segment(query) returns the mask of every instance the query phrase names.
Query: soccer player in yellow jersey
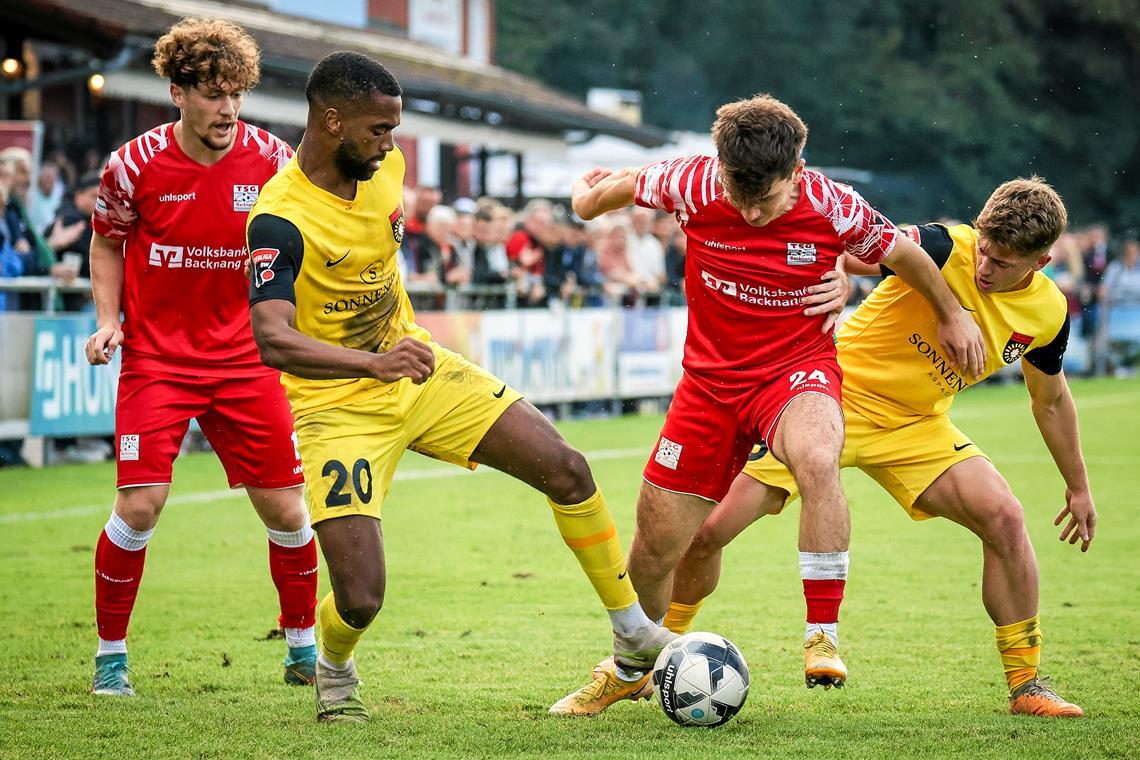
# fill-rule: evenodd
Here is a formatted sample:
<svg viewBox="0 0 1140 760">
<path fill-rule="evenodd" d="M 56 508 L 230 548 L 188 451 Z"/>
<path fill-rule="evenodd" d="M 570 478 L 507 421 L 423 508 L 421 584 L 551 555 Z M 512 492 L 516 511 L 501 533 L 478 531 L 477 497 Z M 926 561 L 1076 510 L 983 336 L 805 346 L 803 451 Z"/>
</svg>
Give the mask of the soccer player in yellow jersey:
<svg viewBox="0 0 1140 760">
<path fill-rule="evenodd" d="M 586 461 L 522 395 L 483 369 L 430 341 L 429 333 L 417 324 L 397 269 L 396 256 L 405 226 L 401 198 L 405 164 L 392 136 L 401 121 L 401 86 L 380 63 L 354 52 L 330 54 L 315 67 L 307 81 L 308 124 L 296 157 L 265 185 L 250 216 L 247 233 L 252 262 L 250 319 L 263 362 L 280 370 L 293 413 L 312 523 L 327 564 L 332 590 L 318 605 L 321 639 L 315 678 L 319 720 L 363 722 L 369 718 L 361 698 L 352 652 L 383 603 L 386 582 L 380 508 L 405 448 L 471 469 L 481 462 L 514 476 L 545 494 L 563 539 L 573 551 L 611 617 L 617 661 L 646 668 L 673 635 L 645 617 L 627 575 L 614 524 Z"/>
<path fill-rule="evenodd" d="M 937 321 L 927 302 L 888 270 L 848 262 L 848 271 L 888 275 L 843 325 L 837 336 L 847 434 L 840 466 L 857 466 L 878 482 L 916 520 L 943 516 L 973 531 L 983 541 L 983 602 L 995 625 L 996 641 L 1008 683 L 1011 712 L 1042 716 L 1078 717 L 1082 708 L 1063 700 L 1037 677 L 1042 637 L 1038 615 L 1038 573 L 1034 551 L 1024 525 L 1022 508 L 1008 484 L 983 452 L 951 422 L 948 412 L 955 395 L 975 382 L 951 368 L 935 335 Z M 908 231 L 936 262 L 957 298 L 973 315 L 986 338 L 987 360 L 983 378 L 1020 359 L 1036 424 L 1066 484 L 1065 503 L 1054 524 L 1068 520 L 1059 537 L 1088 551 L 1097 518 L 1080 447 L 1077 414 L 1061 365 L 1070 328 L 1065 299 L 1053 282 L 1039 272 L 1050 260 L 1049 250 L 1065 228 L 1067 216 L 1062 200 L 1049 185 L 1037 177 L 1006 182 L 993 193 L 973 225 L 925 225 Z M 675 572 L 672 601 L 665 624 L 676 632 L 687 630 L 702 601 L 716 588 L 722 548 L 757 518 L 780 512 L 799 492 L 793 476 L 760 445 L 705 523 Z M 834 642 L 838 633 L 833 629 L 825 632 Z"/>
</svg>

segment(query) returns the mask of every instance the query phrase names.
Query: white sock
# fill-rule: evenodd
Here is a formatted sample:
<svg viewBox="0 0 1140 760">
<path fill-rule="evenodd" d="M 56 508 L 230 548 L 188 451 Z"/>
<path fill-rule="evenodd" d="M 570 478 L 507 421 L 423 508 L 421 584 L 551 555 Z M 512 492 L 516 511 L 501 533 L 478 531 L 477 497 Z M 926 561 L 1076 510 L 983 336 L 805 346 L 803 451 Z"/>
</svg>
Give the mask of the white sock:
<svg viewBox="0 0 1140 760">
<path fill-rule="evenodd" d="M 287 642 L 287 646 L 291 648 L 298 648 L 316 645 L 315 632 L 315 627 L 311 626 L 306 628 L 292 628 L 286 627 L 284 630 Z"/>
<path fill-rule="evenodd" d="M 809 623 L 806 624 L 805 635 L 805 642 L 818 631 L 822 631 L 827 634 L 835 646 L 839 647 L 839 641 L 837 629 L 839 623 Z"/>
<path fill-rule="evenodd" d="M 117 546 L 127 551 L 138 551 L 144 548 L 154 533 L 154 529 L 143 531 L 137 531 L 133 529 L 116 514 L 112 512 L 109 519 L 104 528 L 109 540 Z"/>
<path fill-rule="evenodd" d="M 632 605 L 625 608 L 614 610 L 607 610 L 614 632 L 619 636 L 625 639 L 633 638 L 639 633 L 646 631 L 655 627 L 653 622 L 648 618 L 641 607 L 639 602 L 635 601 Z"/>
<path fill-rule="evenodd" d="M 849 555 L 847 551 L 826 553 L 808 552 L 800 552 L 799 553 L 801 580 L 847 580 L 849 565 Z"/>
<path fill-rule="evenodd" d="M 111 654 L 127 654 L 126 639 L 116 640 L 106 640 L 99 638 L 98 643 L 97 656 L 101 656 Z"/>
<path fill-rule="evenodd" d="M 306 546 L 313 538 L 314 533 L 308 521 L 302 528 L 296 531 L 280 531 L 268 528 L 266 529 L 270 541 L 280 546 L 291 548 L 295 548 Z"/>
<path fill-rule="evenodd" d="M 332 662 L 325 657 L 323 653 L 319 652 L 318 655 L 318 662 L 324 669 L 339 672 L 343 672 L 349 670 L 353 665 L 354 660 L 351 658 L 345 662 L 340 664 Z"/>
</svg>

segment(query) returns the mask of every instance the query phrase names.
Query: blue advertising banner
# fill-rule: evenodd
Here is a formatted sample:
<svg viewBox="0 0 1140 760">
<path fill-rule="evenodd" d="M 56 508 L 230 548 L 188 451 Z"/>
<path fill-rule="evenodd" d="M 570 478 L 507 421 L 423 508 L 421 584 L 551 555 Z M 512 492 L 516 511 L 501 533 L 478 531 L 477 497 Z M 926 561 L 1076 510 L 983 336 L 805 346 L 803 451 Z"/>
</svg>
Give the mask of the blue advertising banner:
<svg viewBox="0 0 1140 760">
<path fill-rule="evenodd" d="M 94 317 L 37 317 L 35 324 L 33 387 L 29 424 L 31 435 L 49 437 L 95 435 L 109 435 L 114 433 L 114 414 L 121 353 L 117 351 L 111 365 L 94 367 L 88 364 L 83 350 L 87 339 L 97 328 Z"/>
</svg>

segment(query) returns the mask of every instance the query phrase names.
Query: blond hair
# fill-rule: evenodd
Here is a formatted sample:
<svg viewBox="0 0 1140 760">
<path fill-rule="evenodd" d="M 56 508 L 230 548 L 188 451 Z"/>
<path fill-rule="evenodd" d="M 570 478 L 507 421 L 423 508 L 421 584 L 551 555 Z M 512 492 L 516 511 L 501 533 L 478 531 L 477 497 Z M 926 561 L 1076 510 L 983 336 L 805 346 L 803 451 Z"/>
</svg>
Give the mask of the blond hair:
<svg viewBox="0 0 1140 760">
<path fill-rule="evenodd" d="M 156 42 L 152 65 L 157 74 L 182 87 L 194 87 L 200 84 L 214 84 L 227 83 L 242 91 L 247 91 L 256 86 L 260 79 L 260 52 L 254 39 L 239 26 L 225 19 L 183 18 Z"/>
<path fill-rule="evenodd" d="M 999 246 L 1024 256 L 1038 255 L 1049 249 L 1059 238 L 1067 226 L 1067 211 L 1059 194 L 1041 177 L 1033 176 L 1028 178 L 1019 178 L 1003 183 L 991 195 L 973 225 L 983 237 Z"/>
</svg>

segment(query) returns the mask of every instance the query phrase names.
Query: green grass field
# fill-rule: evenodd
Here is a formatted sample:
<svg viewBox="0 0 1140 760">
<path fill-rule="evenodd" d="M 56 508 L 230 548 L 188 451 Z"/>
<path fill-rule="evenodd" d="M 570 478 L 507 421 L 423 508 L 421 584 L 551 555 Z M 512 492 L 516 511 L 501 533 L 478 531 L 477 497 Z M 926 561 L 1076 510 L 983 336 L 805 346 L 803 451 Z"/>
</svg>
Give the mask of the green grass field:
<svg viewBox="0 0 1140 760">
<path fill-rule="evenodd" d="M 92 571 L 93 547 L 110 507 L 114 475 L 110 463 L 0 472 L 0 613 L 6 625 L 6 672 L 0 684 L 0 757 L 26 758 L 558 756 L 563 757 L 1136 757 L 1140 750 L 1140 504 L 1140 381 L 1074 381 L 1100 524 L 1089 554 L 1059 542 L 1051 520 L 1063 502 L 1063 486 L 1034 427 L 1022 387 L 983 387 L 958 401 L 955 419 L 993 458 L 1023 502 L 1041 566 L 1044 666 L 1062 694 L 1086 708 L 1083 721 L 1051 721 L 1007 716 L 1000 664 L 979 595 L 980 549 L 974 536 L 942 520 L 913 524 L 866 476 L 851 470 L 845 477 L 853 515 L 852 569 L 843 610 L 843 654 L 852 674 L 847 689 L 807 691 L 802 682 L 802 599 L 796 557 L 796 513 L 762 521 L 727 551 L 722 585 L 696 622 L 735 640 L 751 664 L 752 689 L 748 704 L 731 724 L 715 730 L 679 729 L 651 703 L 620 703 L 599 719 L 560 720 L 546 716 L 547 706 L 582 682 L 610 644 L 606 617 L 556 531 L 543 498 L 496 472 L 464 472 L 408 454 L 383 510 L 390 578 L 386 605 L 357 652 L 373 721 L 365 726 L 318 726 L 311 692 L 280 684 L 281 641 L 264 639 L 275 622 L 276 602 L 267 567 L 264 532 L 242 494 L 227 494 L 221 469 L 212 455 L 192 455 L 177 462 L 173 497 L 152 541 L 130 637 L 135 700 L 88 696 L 95 644 Z M 567 423 L 560 429 L 590 457 L 628 545 L 641 469 L 660 424 L 657 416 Z"/>
</svg>

